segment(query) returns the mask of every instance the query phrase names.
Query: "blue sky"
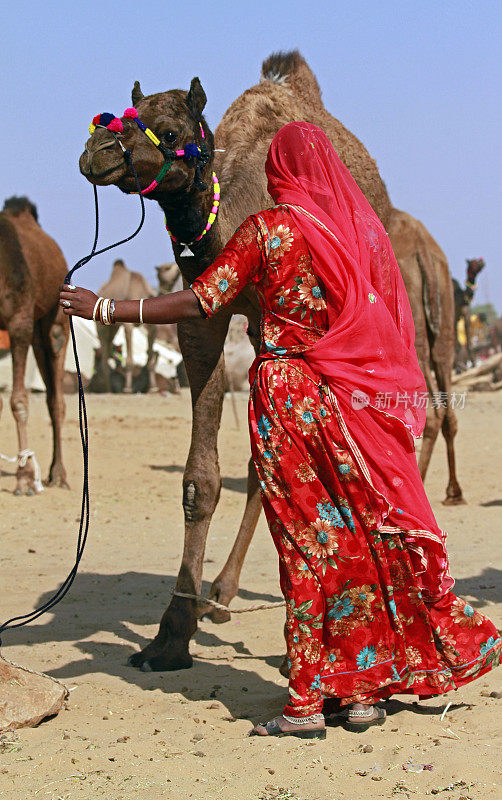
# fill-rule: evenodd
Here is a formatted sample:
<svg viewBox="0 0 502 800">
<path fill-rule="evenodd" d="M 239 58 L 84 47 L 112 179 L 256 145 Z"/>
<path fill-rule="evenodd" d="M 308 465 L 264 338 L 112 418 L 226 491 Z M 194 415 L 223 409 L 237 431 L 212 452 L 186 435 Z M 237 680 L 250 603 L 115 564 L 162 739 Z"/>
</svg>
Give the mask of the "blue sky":
<svg viewBox="0 0 502 800">
<path fill-rule="evenodd" d="M 492 301 L 502 313 L 502 277 L 499 235 L 501 219 L 501 76 L 502 7 L 498 0 L 473 2 L 444 0 L 352 2 L 280 0 L 248 3 L 213 0 L 207 3 L 151 0 L 147 3 L 105 0 L 27 2 L 23 0 L 3 7 L 3 63 L 1 90 L 2 195 L 26 194 L 37 204 L 42 225 L 59 242 L 70 265 L 89 250 L 93 228 L 92 187 L 80 176 L 77 164 L 92 116 L 104 110 L 120 114 L 129 103 L 133 80 L 140 79 L 145 94 L 188 86 L 192 77 L 198 74 L 209 98 L 205 116 L 214 129 L 228 106 L 241 92 L 258 81 L 262 60 L 274 50 L 299 48 L 318 78 L 326 107 L 364 142 L 380 168 L 394 205 L 413 214 L 426 225 L 446 253 L 454 276 L 465 279 L 465 258 L 483 256 L 488 264 L 480 279 L 476 301 Z M 150 201 L 144 230 L 134 242 L 90 263 L 78 281 L 94 289 L 108 277 L 113 258 L 120 256 L 154 282 L 154 265 L 173 258 L 160 211 Z M 138 201 L 111 187 L 100 190 L 102 243 L 108 243 L 134 230 L 138 216 Z"/>
</svg>

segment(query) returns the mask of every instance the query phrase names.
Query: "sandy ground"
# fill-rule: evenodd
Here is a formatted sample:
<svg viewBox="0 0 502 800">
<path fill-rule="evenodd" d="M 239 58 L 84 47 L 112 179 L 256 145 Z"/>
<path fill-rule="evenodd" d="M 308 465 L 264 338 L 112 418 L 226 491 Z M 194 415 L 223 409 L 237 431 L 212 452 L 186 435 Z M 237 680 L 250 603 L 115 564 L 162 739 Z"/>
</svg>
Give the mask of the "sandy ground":
<svg viewBox="0 0 502 800">
<path fill-rule="evenodd" d="M 182 543 L 181 476 L 189 442 L 190 404 L 186 392 L 179 396 L 89 396 L 88 404 L 91 429 L 92 522 L 87 548 L 72 593 L 53 611 L 31 626 L 4 635 L 4 656 L 62 679 L 72 691 L 67 709 L 37 728 L 21 730 L 0 740 L 0 798 L 49 800 L 145 798 L 247 800 L 355 800 L 366 792 L 374 798 L 421 798 L 437 794 L 446 800 L 502 798 L 500 755 L 502 701 L 488 695 L 501 689 L 502 671 L 496 671 L 449 698 L 454 703 L 441 721 L 447 700 L 415 704 L 410 696 L 387 703 L 387 725 L 358 736 L 333 726 L 324 742 L 246 737 L 252 724 L 281 712 L 287 683 L 277 672 L 283 650 L 283 608 L 238 616 L 222 626 L 203 621 L 191 647 L 196 661 L 191 671 L 145 674 L 124 665 L 128 656 L 152 638 L 177 573 Z M 459 410 L 458 465 L 468 505 L 449 509 L 441 505 L 446 482 L 444 443 L 438 443 L 426 485 L 440 522 L 449 532 L 449 549 L 458 592 L 502 626 L 501 517 L 502 501 L 500 420 L 502 395 L 469 395 L 465 410 Z M 73 491 L 47 490 L 40 497 L 13 497 L 12 466 L 4 467 L 0 491 L 2 618 L 27 611 L 53 593 L 72 565 L 80 500 L 80 456 L 75 397 L 69 398 L 64 453 Z M 226 401 L 220 441 L 223 491 L 209 534 L 204 589 L 216 575 L 232 543 L 243 507 L 247 453 L 246 395 L 238 394 L 239 430 Z M 276 557 L 262 516 L 244 568 L 237 605 L 279 599 Z M 49 461 L 50 433 L 43 396 L 31 397 L 31 442 L 46 473 Z M 1 451 L 16 452 L 15 430 L 7 403 L 1 425 Z"/>
</svg>

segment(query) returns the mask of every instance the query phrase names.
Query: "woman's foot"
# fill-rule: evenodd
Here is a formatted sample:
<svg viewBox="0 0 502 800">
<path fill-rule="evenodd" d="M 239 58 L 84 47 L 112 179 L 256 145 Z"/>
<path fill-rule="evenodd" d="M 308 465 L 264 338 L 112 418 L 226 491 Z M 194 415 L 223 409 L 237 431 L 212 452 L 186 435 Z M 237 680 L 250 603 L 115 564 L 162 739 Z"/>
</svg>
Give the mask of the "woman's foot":
<svg viewBox="0 0 502 800">
<path fill-rule="evenodd" d="M 300 724 L 291 722 L 282 715 L 264 724 L 258 724 L 252 730 L 250 735 L 265 736 L 295 736 L 298 738 L 313 739 L 317 738 L 322 739 L 326 738 L 326 732 L 323 716 L 319 714 L 317 719 Z"/>
<path fill-rule="evenodd" d="M 377 706 L 353 703 L 348 712 L 345 724 L 345 728 L 353 732 L 364 732 L 370 727 L 376 725 L 381 725 L 385 722 L 386 716 L 386 712 Z"/>
</svg>

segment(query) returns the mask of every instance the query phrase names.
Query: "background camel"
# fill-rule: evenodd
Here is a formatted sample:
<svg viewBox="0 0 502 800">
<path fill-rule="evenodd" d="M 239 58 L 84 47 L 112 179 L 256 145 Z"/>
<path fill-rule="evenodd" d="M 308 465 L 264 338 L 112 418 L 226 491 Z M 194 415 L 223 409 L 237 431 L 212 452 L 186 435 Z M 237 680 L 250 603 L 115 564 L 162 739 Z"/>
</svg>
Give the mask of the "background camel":
<svg viewBox="0 0 502 800">
<path fill-rule="evenodd" d="M 174 291 L 180 291 L 183 287 L 183 281 L 181 273 L 176 262 L 167 262 L 155 267 L 158 279 L 158 294 L 168 294 Z M 157 338 L 165 342 L 178 351 L 180 350 L 177 332 L 177 324 L 173 324 L 157 325 Z"/>
<path fill-rule="evenodd" d="M 36 206 L 25 197 L 13 197 L 5 201 L 0 217 L 0 328 L 9 334 L 12 359 L 13 381 L 11 408 L 16 422 L 19 446 L 15 494 L 32 494 L 42 490 L 37 464 L 28 443 L 28 396 L 24 381 L 26 362 L 29 346 L 33 345 L 38 366 L 46 387 L 46 397 L 53 430 L 53 453 L 47 483 L 67 488 L 66 473 L 62 461 L 61 432 L 65 409 L 62 387 L 65 354 L 69 331 L 68 320 L 59 309 L 59 287 L 68 272 L 63 254 L 54 240 L 39 226 Z M 0 395 L 0 414 L 2 409 L 2 399 Z"/>
<path fill-rule="evenodd" d="M 442 430 L 446 442 L 449 473 L 449 480 L 444 503 L 448 506 L 465 503 L 456 475 L 454 440 L 457 430 L 457 421 L 452 402 L 451 384 L 455 342 L 453 288 L 446 256 L 422 223 L 402 211 L 393 208 L 388 231 L 406 287 L 415 323 L 415 345 L 420 365 L 426 381 L 429 397 L 426 426 L 424 431 L 419 460 L 419 468 L 423 479 L 426 474 L 438 432 Z"/>
<path fill-rule="evenodd" d="M 455 326 L 455 362 L 457 367 L 461 367 L 461 350 L 462 346 L 458 339 L 457 327 L 459 320 L 463 318 L 466 342 L 465 347 L 468 361 L 473 365 L 473 358 L 470 345 L 471 333 L 471 306 L 477 286 L 476 281 L 477 275 L 481 272 L 485 265 L 484 259 L 478 259 L 466 259 L 467 271 L 465 288 L 462 288 L 457 279 L 452 279 L 454 294 L 455 318 L 454 322 Z"/>
<path fill-rule="evenodd" d="M 149 285 L 144 276 L 137 272 L 129 270 L 122 259 L 117 259 L 114 263 L 110 279 L 100 287 L 97 295 L 118 300 L 135 300 L 155 296 L 155 292 Z M 109 361 L 112 351 L 112 344 L 121 325 L 105 326 L 97 323 L 96 328 L 100 343 L 100 356 L 96 363 L 97 367 L 96 378 L 93 384 L 94 388 L 104 392 L 111 392 L 110 379 L 110 368 Z M 134 365 L 132 339 L 132 332 L 134 327 L 133 323 L 123 323 L 126 343 L 126 361 L 125 370 L 126 380 L 124 392 L 131 394 Z M 145 325 L 148 336 L 148 350 L 147 363 L 149 387 L 150 391 L 156 391 L 155 366 L 155 358 L 153 347 L 157 331 L 155 325 Z"/>
<path fill-rule="evenodd" d="M 234 315 L 230 322 L 224 348 L 225 372 L 225 388 L 231 392 L 245 389 L 248 385 L 248 372 L 255 354 L 247 333 L 247 319 L 240 315 Z M 165 294 L 182 289 L 183 285 L 181 273 L 176 262 L 169 262 L 156 267 L 159 283 L 159 294 Z M 158 325 L 157 337 L 179 350 L 179 346 L 177 334 L 177 325 Z M 187 381 L 181 385 L 189 385 Z"/>
<path fill-rule="evenodd" d="M 174 242 L 174 254 L 187 286 L 209 266 L 236 228 L 250 214 L 270 205 L 263 166 L 271 139 L 281 126 L 293 120 L 306 120 L 322 127 L 385 226 L 390 226 L 393 211 L 386 189 L 375 163 L 361 142 L 324 109 L 317 80 L 298 52 L 273 55 L 263 63 L 261 83 L 248 90 L 231 105 L 213 136 L 202 114 L 207 99 L 198 78 L 193 78 L 189 92 L 173 90 L 144 98 L 137 82 L 131 97 L 142 121 L 169 147 L 181 147 L 190 141 L 202 142 L 198 125 L 202 125 L 211 156 L 202 173 L 208 188 L 203 190 L 195 183 L 193 166 L 176 160 L 159 187 L 147 196 L 157 201 L 166 215 L 167 225 L 178 242 L 193 242 L 203 229 L 213 202 L 211 172 L 214 168 L 221 184 L 221 204 L 216 221 L 206 236 L 191 246 L 194 257 L 181 257 L 182 246 Z M 254 290 L 247 286 L 231 305 L 209 320 L 195 320 L 178 325 L 179 339 L 190 383 L 193 411 L 192 438 L 183 480 L 183 505 L 185 516 L 185 544 L 175 591 L 196 594 L 200 592 L 204 551 L 208 527 L 219 497 L 221 479 L 218 465 L 217 440 L 224 389 L 223 348 L 232 313 L 242 314 L 248 318 L 248 335 L 256 350 L 259 343 L 260 308 Z M 130 663 L 145 670 L 177 669 L 192 666 L 188 645 L 204 607 L 175 595 L 163 616 L 157 636 L 148 646 L 130 658 Z M 82 174 L 97 185 L 115 184 L 124 191 L 135 191 L 135 184 L 114 136 L 105 129 L 98 129 L 87 142 L 79 163 Z M 211 595 L 227 605 L 237 591 L 240 571 L 261 507 L 255 471 L 250 464 L 246 507 L 237 537 L 227 562 L 212 587 Z M 141 184 L 146 187 L 163 166 L 164 157 L 132 120 L 123 118 L 124 130 L 117 137 L 133 156 Z M 452 304 L 451 284 L 443 302 Z M 216 622 L 225 616 L 214 610 L 211 615 Z M 224 152 L 214 153 L 214 144 Z M 403 252 L 408 250 L 403 236 Z"/>
</svg>

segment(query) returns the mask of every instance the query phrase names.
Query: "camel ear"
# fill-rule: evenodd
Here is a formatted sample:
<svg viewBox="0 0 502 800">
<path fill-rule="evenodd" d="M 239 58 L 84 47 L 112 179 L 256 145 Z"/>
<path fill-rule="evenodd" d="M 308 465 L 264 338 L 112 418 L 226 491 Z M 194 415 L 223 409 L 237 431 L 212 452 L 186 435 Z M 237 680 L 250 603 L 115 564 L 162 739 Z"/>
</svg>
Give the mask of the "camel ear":
<svg viewBox="0 0 502 800">
<path fill-rule="evenodd" d="M 132 103 L 135 108 L 138 102 L 145 98 L 141 90 L 139 81 L 135 81 L 132 91 Z"/>
<path fill-rule="evenodd" d="M 195 118 L 195 119 L 199 120 L 205 107 L 207 99 L 204 91 L 198 77 L 194 77 L 191 82 L 190 90 L 187 95 L 185 101 L 190 111 Z"/>
</svg>

